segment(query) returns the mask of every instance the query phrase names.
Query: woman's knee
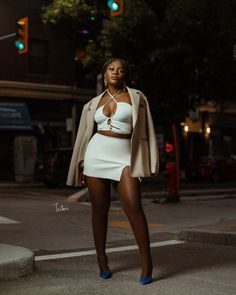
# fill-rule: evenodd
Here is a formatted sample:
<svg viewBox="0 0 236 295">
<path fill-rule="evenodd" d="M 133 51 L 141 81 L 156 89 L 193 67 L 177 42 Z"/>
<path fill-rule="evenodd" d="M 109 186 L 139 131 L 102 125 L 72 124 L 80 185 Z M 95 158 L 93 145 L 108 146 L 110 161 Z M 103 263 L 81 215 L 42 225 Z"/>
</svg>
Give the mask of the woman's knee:
<svg viewBox="0 0 236 295">
<path fill-rule="evenodd" d="M 123 207 L 125 212 L 129 215 L 136 216 L 140 216 L 138 215 L 143 214 L 143 210 L 142 206 L 140 202 L 136 202 L 124 201 L 121 203 L 123 203 Z"/>
<path fill-rule="evenodd" d="M 110 205 L 110 201 L 107 200 L 106 202 L 102 201 L 102 203 L 100 200 L 100 202 L 96 200 L 95 202 L 95 200 L 91 200 L 92 208 L 93 213 L 94 213 L 102 215 L 107 214 L 109 210 Z"/>
</svg>

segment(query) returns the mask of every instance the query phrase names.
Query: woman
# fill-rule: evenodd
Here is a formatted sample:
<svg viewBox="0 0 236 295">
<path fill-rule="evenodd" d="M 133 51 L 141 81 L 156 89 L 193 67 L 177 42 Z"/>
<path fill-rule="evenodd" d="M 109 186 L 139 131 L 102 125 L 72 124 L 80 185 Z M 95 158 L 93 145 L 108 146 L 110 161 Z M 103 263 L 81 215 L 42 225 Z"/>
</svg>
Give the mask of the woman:
<svg viewBox="0 0 236 295">
<path fill-rule="evenodd" d="M 108 214 L 110 203 L 110 185 L 112 180 L 116 182 L 119 196 L 124 210 L 128 217 L 138 245 L 141 256 L 142 273 L 139 282 L 144 285 L 152 282 L 152 261 L 150 253 L 150 243 L 147 223 L 141 202 L 140 177 L 156 175 L 158 171 L 158 153 L 155 133 L 148 103 L 146 97 L 139 91 L 125 86 L 128 76 L 128 67 L 125 61 L 114 57 L 105 63 L 103 69 L 104 81 L 107 86 L 105 91 L 85 104 L 82 113 L 73 152 L 67 180 L 67 185 L 83 186 L 87 185 L 92 205 L 92 224 L 98 264 L 100 269 L 100 277 L 106 279 L 112 276 L 105 251 L 108 220 Z"/>
</svg>

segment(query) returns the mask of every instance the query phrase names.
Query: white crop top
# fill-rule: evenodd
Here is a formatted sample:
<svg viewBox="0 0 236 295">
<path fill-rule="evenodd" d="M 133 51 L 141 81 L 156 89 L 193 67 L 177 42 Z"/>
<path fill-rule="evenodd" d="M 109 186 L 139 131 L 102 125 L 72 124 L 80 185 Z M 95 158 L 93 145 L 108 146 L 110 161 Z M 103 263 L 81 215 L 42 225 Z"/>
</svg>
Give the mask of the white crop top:
<svg viewBox="0 0 236 295">
<path fill-rule="evenodd" d="M 116 133 L 125 134 L 130 134 L 132 131 L 132 107 L 133 106 L 128 103 L 124 102 L 117 102 L 114 97 L 111 97 L 105 104 L 101 106 L 96 110 L 95 117 L 95 121 L 97 124 L 97 130 L 100 131 L 105 131 L 110 130 Z M 117 107 L 115 113 L 111 116 L 109 117 L 105 115 L 103 111 L 105 106 L 112 98 L 115 102 Z"/>
</svg>

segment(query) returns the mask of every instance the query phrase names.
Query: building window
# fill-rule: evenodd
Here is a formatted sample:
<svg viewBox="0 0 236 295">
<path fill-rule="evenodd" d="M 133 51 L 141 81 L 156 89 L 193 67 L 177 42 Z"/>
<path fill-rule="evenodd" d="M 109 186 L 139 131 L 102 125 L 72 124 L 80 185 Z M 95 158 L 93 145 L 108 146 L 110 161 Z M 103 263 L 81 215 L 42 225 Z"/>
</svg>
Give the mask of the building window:
<svg viewBox="0 0 236 295">
<path fill-rule="evenodd" d="M 47 75 L 48 73 L 48 43 L 47 41 L 37 40 L 30 40 L 29 47 L 29 73 L 43 75 Z"/>
</svg>

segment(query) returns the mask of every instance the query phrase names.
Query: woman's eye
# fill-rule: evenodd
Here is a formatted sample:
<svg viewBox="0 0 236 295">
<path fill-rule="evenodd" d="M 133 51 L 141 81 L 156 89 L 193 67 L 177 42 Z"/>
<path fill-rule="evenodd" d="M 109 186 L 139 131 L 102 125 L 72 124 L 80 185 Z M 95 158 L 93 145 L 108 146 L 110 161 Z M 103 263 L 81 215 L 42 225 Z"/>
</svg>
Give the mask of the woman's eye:
<svg viewBox="0 0 236 295">
<path fill-rule="evenodd" d="M 125 72 L 124 69 L 115 69 L 114 67 L 109 67 L 108 69 L 111 71 L 117 71 L 117 70 L 121 73 L 124 73 Z"/>
</svg>

